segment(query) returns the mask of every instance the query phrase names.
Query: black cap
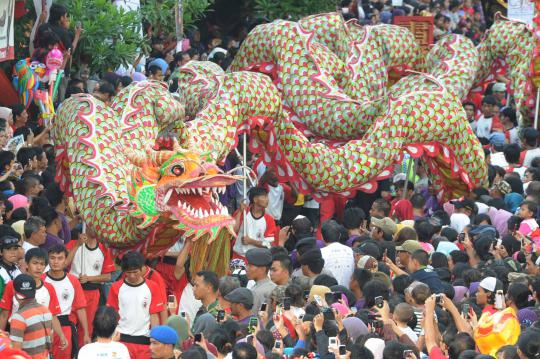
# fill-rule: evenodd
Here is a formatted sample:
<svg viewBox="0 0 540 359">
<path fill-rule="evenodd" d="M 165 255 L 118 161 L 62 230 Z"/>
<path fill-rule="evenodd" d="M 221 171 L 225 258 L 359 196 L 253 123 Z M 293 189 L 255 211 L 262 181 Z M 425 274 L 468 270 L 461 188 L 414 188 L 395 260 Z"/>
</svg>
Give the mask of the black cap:
<svg viewBox="0 0 540 359">
<path fill-rule="evenodd" d="M 380 256 L 380 249 L 379 245 L 375 242 L 371 240 L 370 240 L 362 242 L 359 246 L 353 248 L 353 252 L 355 253 L 372 256 L 374 258 L 379 258 Z"/>
<path fill-rule="evenodd" d="M 232 303 L 242 303 L 246 305 L 246 307 L 252 307 L 254 298 L 253 297 L 253 293 L 249 289 L 241 287 L 242 288 L 237 288 L 232 291 L 224 297 L 224 299 Z"/>
<path fill-rule="evenodd" d="M 247 251 L 246 254 L 246 258 L 249 264 L 262 267 L 266 266 L 270 266 L 272 262 L 272 255 L 270 250 L 266 248 L 255 248 Z"/>
<path fill-rule="evenodd" d="M 539 132 L 535 129 L 531 127 L 527 127 L 529 128 L 524 128 L 521 133 L 521 134 L 524 139 L 533 141 L 537 139 L 539 135 Z"/>
<path fill-rule="evenodd" d="M 323 257 L 320 249 L 315 247 L 315 248 L 310 249 L 303 254 L 301 256 L 299 260 L 300 265 L 305 265 L 309 263 L 312 263 L 317 260 L 321 260 Z"/>
<path fill-rule="evenodd" d="M 0 238 L 0 250 L 7 249 L 14 247 L 21 247 L 20 242 L 19 244 L 19 239 L 13 236 L 8 235 Z"/>
<path fill-rule="evenodd" d="M 30 276 L 26 274 L 20 274 L 14 279 L 13 284 L 15 292 L 23 297 L 27 299 L 34 298 L 36 289 L 36 283 L 34 279 Z"/>
<path fill-rule="evenodd" d="M 451 201 L 451 202 L 457 209 L 462 208 L 464 208 L 469 210 L 472 212 L 476 211 L 475 210 L 475 202 L 471 200 L 466 198 L 461 200 Z"/>
</svg>

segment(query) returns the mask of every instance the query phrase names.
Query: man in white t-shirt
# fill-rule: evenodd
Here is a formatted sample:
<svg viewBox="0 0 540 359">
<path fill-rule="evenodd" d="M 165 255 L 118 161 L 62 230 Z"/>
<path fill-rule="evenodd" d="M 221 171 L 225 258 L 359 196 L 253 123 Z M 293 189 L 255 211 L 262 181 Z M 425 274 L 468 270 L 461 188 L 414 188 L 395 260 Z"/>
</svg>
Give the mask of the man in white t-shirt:
<svg viewBox="0 0 540 359">
<path fill-rule="evenodd" d="M 481 138 L 489 139 L 490 135 L 495 127 L 497 128 L 502 127 L 498 119 L 495 115 L 495 110 L 498 105 L 495 97 L 489 95 L 485 96 L 482 102 L 482 114 L 472 125 L 473 129 L 478 137 Z"/>
<path fill-rule="evenodd" d="M 78 354 L 79 359 L 95 358 L 110 359 L 130 359 L 130 356 L 127 347 L 123 344 L 112 339 L 119 321 L 119 316 L 115 309 L 105 306 L 99 308 L 95 315 L 93 325 L 93 333 L 95 334 L 96 338 L 95 342 L 84 346 L 80 350 Z"/>
<path fill-rule="evenodd" d="M 341 232 L 338 223 L 333 220 L 329 220 L 324 222 L 321 229 L 322 236 L 326 246 L 320 250 L 324 261 L 324 269 L 332 273 L 338 282 L 339 285 L 348 286 L 349 282 L 354 270 L 355 265 L 353 252 L 351 248 L 340 243 L 341 237 Z M 342 239 L 346 240 L 347 238 Z"/>
<path fill-rule="evenodd" d="M 521 132 L 521 147 L 525 150 L 521 151 L 520 160 L 523 166 L 530 167 L 533 159 L 540 156 L 540 148 L 537 146 L 539 133 L 535 128 L 530 127 L 524 128 Z"/>
</svg>

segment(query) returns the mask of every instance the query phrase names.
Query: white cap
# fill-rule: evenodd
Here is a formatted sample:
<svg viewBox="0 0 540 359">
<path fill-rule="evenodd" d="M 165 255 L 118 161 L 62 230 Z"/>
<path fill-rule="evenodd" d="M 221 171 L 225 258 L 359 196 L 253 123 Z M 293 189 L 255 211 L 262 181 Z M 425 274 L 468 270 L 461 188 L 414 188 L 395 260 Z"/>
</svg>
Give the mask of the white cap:
<svg viewBox="0 0 540 359">
<path fill-rule="evenodd" d="M 485 277 L 479 284 L 479 286 L 483 288 L 485 290 L 490 292 L 494 292 L 498 289 L 502 289 L 499 281 L 494 277 Z"/>
<path fill-rule="evenodd" d="M 498 82 L 493 85 L 492 90 L 494 92 L 506 92 L 506 84 L 504 83 Z"/>
</svg>

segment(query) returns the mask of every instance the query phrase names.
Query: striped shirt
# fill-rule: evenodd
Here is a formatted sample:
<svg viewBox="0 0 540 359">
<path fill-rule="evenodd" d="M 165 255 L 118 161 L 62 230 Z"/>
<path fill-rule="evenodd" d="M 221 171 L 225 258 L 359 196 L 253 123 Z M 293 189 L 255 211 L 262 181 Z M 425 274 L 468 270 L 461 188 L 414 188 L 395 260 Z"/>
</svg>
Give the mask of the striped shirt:
<svg viewBox="0 0 540 359">
<path fill-rule="evenodd" d="M 12 315 L 10 326 L 10 338 L 12 341 L 22 343 L 22 350 L 29 354 L 34 359 L 44 359 L 49 357 L 50 337 L 52 330 L 52 315 L 47 308 L 39 304 L 33 299 L 19 308 L 17 312 Z"/>
</svg>

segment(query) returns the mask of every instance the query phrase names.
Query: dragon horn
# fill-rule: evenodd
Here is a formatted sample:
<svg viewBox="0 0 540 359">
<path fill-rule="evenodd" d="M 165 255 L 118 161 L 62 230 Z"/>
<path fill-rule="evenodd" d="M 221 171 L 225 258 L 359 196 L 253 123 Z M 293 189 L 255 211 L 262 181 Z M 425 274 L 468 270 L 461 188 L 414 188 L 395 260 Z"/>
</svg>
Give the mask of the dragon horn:
<svg viewBox="0 0 540 359">
<path fill-rule="evenodd" d="M 174 155 L 177 153 L 174 151 L 153 151 L 149 154 L 152 162 L 154 164 L 159 167 L 160 166 Z"/>
<path fill-rule="evenodd" d="M 135 151 L 130 149 L 126 149 L 125 154 L 128 160 L 134 165 L 138 167 L 143 167 L 143 165 L 147 163 L 148 158 L 145 155 L 139 151 Z"/>
<path fill-rule="evenodd" d="M 175 152 L 182 153 L 186 152 L 186 151 L 179 143 L 177 137 L 173 138 L 173 149 Z"/>
</svg>

